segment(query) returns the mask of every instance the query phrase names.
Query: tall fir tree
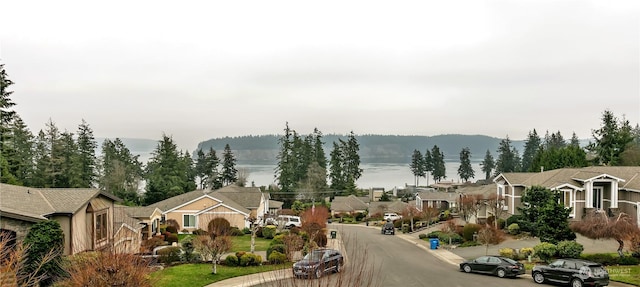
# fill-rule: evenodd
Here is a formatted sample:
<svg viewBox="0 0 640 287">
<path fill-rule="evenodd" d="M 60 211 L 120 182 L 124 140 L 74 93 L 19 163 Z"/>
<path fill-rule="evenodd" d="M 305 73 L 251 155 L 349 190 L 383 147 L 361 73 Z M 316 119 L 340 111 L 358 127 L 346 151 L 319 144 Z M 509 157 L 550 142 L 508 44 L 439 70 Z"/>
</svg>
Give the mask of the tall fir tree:
<svg viewBox="0 0 640 287">
<path fill-rule="evenodd" d="M 460 165 L 458 169 L 458 174 L 462 180 L 466 182 L 470 179 L 474 178 L 475 174 L 475 172 L 472 167 L 470 159 L 471 157 L 471 153 L 470 148 L 466 147 L 460 152 Z"/>
<path fill-rule="evenodd" d="M 33 177 L 34 163 L 33 157 L 34 149 L 34 136 L 22 120 L 17 113 L 15 113 L 8 129 L 10 136 L 4 139 L 9 140 L 9 144 L 2 145 L 5 150 L 3 152 L 9 164 L 9 174 L 13 175 L 16 180 L 16 184 L 20 185 L 31 186 L 31 181 Z"/>
<path fill-rule="evenodd" d="M 125 204 L 132 205 L 140 205 L 139 187 L 143 177 L 143 168 L 138 155 L 134 156 L 122 141 L 118 137 L 114 140 L 107 139 L 102 142 L 102 153 L 99 159 L 99 169 L 98 185 L 101 190 L 114 194 L 124 200 Z"/>
<path fill-rule="evenodd" d="M 416 187 L 419 186 L 419 179 L 420 177 L 424 177 L 426 174 L 424 160 L 424 158 L 419 150 L 415 149 L 412 154 L 410 166 L 409 166 L 411 171 L 414 176 L 414 183 Z"/>
<path fill-rule="evenodd" d="M 362 175 L 363 170 L 360 166 L 359 145 L 357 140 L 353 131 L 351 131 L 348 137 L 346 144 L 341 147 L 344 148 L 344 169 L 348 185 L 357 186 L 356 182 Z"/>
<path fill-rule="evenodd" d="M 230 144 L 226 144 L 224 148 L 223 157 L 222 168 L 221 172 L 222 180 L 223 185 L 235 184 L 238 179 L 238 172 L 236 168 L 236 160 L 234 155 L 229 145 Z"/>
<path fill-rule="evenodd" d="M 96 150 L 98 145 L 93 133 L 93 131 L 87 122 L 83 119 L 78 128 L 77 137 L 77 146 L 79 154 L 78 161 L 79 159 L 80 173 L 80 182 L 77 187 L 87 188 L 94 187 L 97 180 L 97 163 Z"/>
<path fill-rule="evenodd" d="M 152 155 L 152 157 L 149 161 L 146 168 L 145 178 L 147 182 L 146 191 L 144 199 L 145 204 L 151 204 L 190 191 L 195 188 L 195 181 L 189 179 L 187 175 L 189 172 L 186 168 L 181 152 L 177 150 L 177 147 L 172 138 L 164 134 L 162 139 L 158 144 Z"/>
<path fill-rule="evenodd" d="M 329 175 L 331 183 L 330 188 L 337 191 L 343 191 L 346 187 L 346 182 L 344 169 L 342 164 L 344 155 L 340 144 L 336 142 L 333 142 L 333 148 L 330 154 L 330 173 Z"/>
<path fill-rule="evenodd" d="M 424 157 L 424 164 L 425 176 L 427 180 L 427 186 L 429 185 L 429 181 L 428 181 L 430 176 L 429 173 L 433 172 L 434 168 L 434 166 L 433 157 L 430 150 L 428 148 L 425 152 Z"/>
<path fill-rule="evenodd" d="M 589 151 L 594 152 L 596 156 L 595 161 L 596 164 L 601 165 L 614 166 L 619 164 L 621 160 L 620 156 L 624 151 L 628 143 L 633 141 L 632 129 L 628 121 L 625 118 L 619 121 L 611 111 L 605 110 L 602 116 L 602 126 L 598 129 L 592 131 L 594 142 L 590 143 L 587 148 Z"/>
<path fill-rule="evenodd" d="M 60 162 L 60 173 L 58 173 L 56 181 L 57 185 L 54 187 L 67 188 L 77 188 L 82 187 L 81 173 L 82 173 L 79 157 L 79 152 L 77 144 L 75 141 L 72 133 L 66 131 L 61 134 L 59 143 L 60 149 L 58 155 Z"/>
<path fill-rule="evenodd" d="M 532 132 L 531 130 L 528 135 L 526 142 L 525 140 L 524 151 L 522 157 L 522 171 L 531 171 L 533 160 L 541 146 L 541 139 L 534 128 Z"/>
<path fill-rule="evenodd" d="M 33 177 L 29 186 L 42 188 L 47 187 L 51 187 L 51 180 L 48 178 L 50 177 L 48 171 L 51 165 L 51 157 L 50 146 L 45 133 L 43 130 L 40 130 L 35 140 L 35 145 L 33 158 L 34 160 L 34 164 Z"/>
<path fill-rule="evenodd" d="M 295 168 L 296 164 L 293 152 L 293 133 L 287 122 L 284 130 L 284 134 L 277 140 L 280 148 L 277 158 L 277 162 L 275 170 L 275 175 L 280 191 L 279 193 L 275 194 L 274 199 L 279 200 L 284 202 L 283 207 L 288 209 L 292 205 L 295 199 Z"/>
<path fill-rule="evenodd" d="M 9 138 L 11 134 L 8 127 L 15 113 L 11 108 L 15 105 L 10 97 L 13 92 L 9 91 L 9 87 L 14 83 L 9 79 L 3 64 L 0 64 L 0 174 L 0 182 L 15 184 L 18 184 L 18 180 L 15 174 L 11 173 L 10 170 L 8 155 L 11 151 L 12 147 L 6 146 L 11 139 Z"/>
<path fill-rule="evenodd" d="M 520 161 L 518 153 L 516 149 L 512 145 L 508 136 L 500 142 L 499 147 L 497 151 L 498 155 L 495 166 L 495 174 L 507 172 L 519 172 Z"/>
<path fill-rule="evenodd" d="M 435 144 L 431 150 L 432 162 L 433 166 L 432 177 L 436 183 L 441 181 L 442 179 L 446 179 L 446 168 L 444 160 L 444 153 L 440 151 L 440 148 L 436 145 Z"/>
<path fill-rule="evenodd" d="M 492 172 L 495 167 L 495 163 L 494 159 L 489 150 L 487 150 L 485 156 L 483 160 L 480 164 L 481 165 L 481 169 L 485 174 L 485 180 L 489 181 Z"/>
</svg>

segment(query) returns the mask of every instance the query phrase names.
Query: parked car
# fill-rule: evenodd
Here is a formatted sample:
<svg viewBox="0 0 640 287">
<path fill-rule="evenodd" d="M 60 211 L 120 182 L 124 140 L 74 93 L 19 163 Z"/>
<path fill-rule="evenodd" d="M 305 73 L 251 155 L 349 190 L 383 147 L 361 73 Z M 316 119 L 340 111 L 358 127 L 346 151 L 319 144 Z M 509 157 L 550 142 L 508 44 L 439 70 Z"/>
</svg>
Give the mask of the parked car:
<svg viewBox="0 0 640 287">
<path fill-rule="evenodd" d="M 286 228 L 299 227 L 301 227 L 301 219 L 299 216 L 285 215 L 281 215 L 277 217 L 278 226 L 282 226 Z"/>
<path fill-rule="evenodd" d="M 308 278 L 312 277 L 319 278 L 326 273 L 333 271 L 337 273 L 341 272 L 344 261 L 342 254 L 338 250 L 323 248 L 313 250 L 302 258 L 302 259 L 293 264 L 293 273 L 294 277 L 303 277 Z"/>
<path fill-rule="evenodd" d="M 515 277 L 525 273 L 525 268 L 523 264 L 509 258 L 498 256 L 482 256 L 475 259 L 460 263 L 460 270 L 469 273 L 474 272 L 495 275 L 501 278 L 508 277 Z"/>
<path fill-rule="evenodd" d="M 401 216 L 396 213 L 385 213 L 383 219 L 387 221 L 394 221 L 402 218 L 402 216 Z"/>
<path fill-rule="evenodd" d="M 570 284 L 571 287 L 594 286 L 607 286 L 609 283 L 609 275 L 606 269 L 601 264 L 585 260 L 577 259 L 559 259 L 547 265 L 536 265 L 532 271 L 532 275 L 534 282 L 541 284 L 547 282 L 566 284 Z"/>
<path fill-rule="evenodd" d="M 395 228 L 393 223 L 389 221 L 388 221 L 382 226 L 381 233 L 384 234 L 389 234 L 394 235 L 395 233 Z"/>
</svg>

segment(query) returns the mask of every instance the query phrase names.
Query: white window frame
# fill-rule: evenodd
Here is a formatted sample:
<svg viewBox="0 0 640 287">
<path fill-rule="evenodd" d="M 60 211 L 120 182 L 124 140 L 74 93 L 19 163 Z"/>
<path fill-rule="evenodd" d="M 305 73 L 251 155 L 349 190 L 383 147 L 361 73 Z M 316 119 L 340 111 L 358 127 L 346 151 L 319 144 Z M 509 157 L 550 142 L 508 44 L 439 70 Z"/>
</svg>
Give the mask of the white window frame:
<svg viewBox="0 0 640 287">
<path fill-rule="evenodd" d="M 183 214 L 182 219 L 182 223 L 183 228 L 196 228 L 197 226 L 197 216 L 193 214 Z M 193 217 L 193 225 L 187 225 L 185 222 L 185 216 Z"/>
<path fill-rule="evenodd" d="M 601 186 L 594 186 L 592 190 L 592 207 L 596 209 L 601 210 L 603 209 L 603 203 L 604 188 Z M 599 205 L 601 206 L 597 206 L 597 202 L 601 203 Z M 596 196 L 598 195 L 600 196 L 596 198 Z M 598 200 L 596 202 L 595 198 L 596 199 Z"/>
</svg>

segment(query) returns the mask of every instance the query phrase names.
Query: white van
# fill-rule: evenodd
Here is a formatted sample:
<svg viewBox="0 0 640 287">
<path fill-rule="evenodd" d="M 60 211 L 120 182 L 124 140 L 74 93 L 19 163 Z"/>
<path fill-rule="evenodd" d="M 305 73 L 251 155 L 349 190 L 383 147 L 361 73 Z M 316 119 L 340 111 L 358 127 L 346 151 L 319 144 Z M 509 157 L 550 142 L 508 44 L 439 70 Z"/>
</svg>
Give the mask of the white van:
<svg viewBox="0 0 640 287">
<path fill-rule="evenodd" d="M 301 219 L 299 216 L 285 215 L 281 215 L 277 216 L 278 226 L 281 226 L 285 228 L 300 227 L 301 227 Z"/>
</svg>

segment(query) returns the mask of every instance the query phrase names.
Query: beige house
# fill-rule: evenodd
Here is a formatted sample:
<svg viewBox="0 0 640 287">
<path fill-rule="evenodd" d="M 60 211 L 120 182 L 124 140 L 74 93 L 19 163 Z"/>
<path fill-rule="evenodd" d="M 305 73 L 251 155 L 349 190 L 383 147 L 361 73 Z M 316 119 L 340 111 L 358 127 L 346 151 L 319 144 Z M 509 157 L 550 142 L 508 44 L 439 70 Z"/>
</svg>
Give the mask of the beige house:
<svg viewBox="0 0 640 287">
<path fill-rule="evenodd" d="M 336 196 L 331 203 L 331 215 L 334 216 L 337 214 L 345 213 L 348 214 L 362 213 L 366 213 L 368 206 L 362 199 L 357 197 L 353 195 L 347 196 Z"/>
<path fill-rule="evenodd" d="M 34 188 L 4 184 L 0 184 L 0 231 L 19 240 L 26 235 L 31 225 L 44 220 L 54 220 L 59 222 L 64 233 L 64 254 L 68 255 L 86 251 L 109 249 L 114 242 L 114 210 L 115 202 L 121 200 L 115 196 L 97 189 Z"/>
<path fill-rule="evenodd" d="M 533 186 L 542 186 L 561 194 L 560 200 L 567 208 L 572 207 L 570 217 L 575 220 L 581 219 L 587 211 L 597 209 L 604 210 L 612 214 L 623 212 L 628 214 L 639 223 L 640 219 L 640 166 L 625 166 L 615 167 L 593 166 L 582 168 L 567 168 L 531 173 L 504 173 L 497 176 L 494 180 L 496 184 L 496 192 L 498 196 L 503 196 L 505 200 L 505 209 L 510 215 L 518 213 L 516 208 L 522 204 L 521 197 L 526 189 Z"/>
<path fill-rule="evenodd" d="M 490 216 L 494 216 L 494 209 L 487 206 L 487 201 L 495 194 L 497 185 L 494 183 L 490 184 L 482 185 L 471 185 L 459 188 L 457 192 L 458 192 L 460 197 L 474 196 L 481 200 L 484 200 L 484 203 L 479 204 L 478 208 L 477 213 L 470 216 L 467 222 L 474 223 L 485 223 Z"/>
<path fill-rule="evenodd" d="M 256 187 L 242 187 L 230 185 L 217 190 L 197 190 L 182 194 L 156 203 L 149 206 L 161 210 L 165 220 L 175 220 L 180 226 L 179 231 L 184 231 L 191 232 L 198 229 L 207 230 L 207 225 L 212 219 L 220 217 L 224 218 L 230 222 L 231 226 L 235 226 L 241 229 L 250 226 L 249 218 L 253 216 L 263 221 L 269 210 L 269 199 Z"/>
<path fill-rule="evenodd" d="M 415 202 L 417 209 L 423 211 L 427 208 L 436 208 L 442 210 L 444 210 L 452 208 L 456 208 L 459 194 L 454 192 L 427 191 L 422 192 L 417 192 L 415 195 Z"/>
<path fill-rule="evenodd" d="M 370 216 L 378 214 L 382 216 L 385 212 L 394 212 L 398 214 L 402 214 L 406 209 L 408 204 L 404 202 L 395 200 L 397 201 L 390 201 L 386 202 L 382 201 L 378 201 L 369 203 L 368 211 Z"/>
</svg>

